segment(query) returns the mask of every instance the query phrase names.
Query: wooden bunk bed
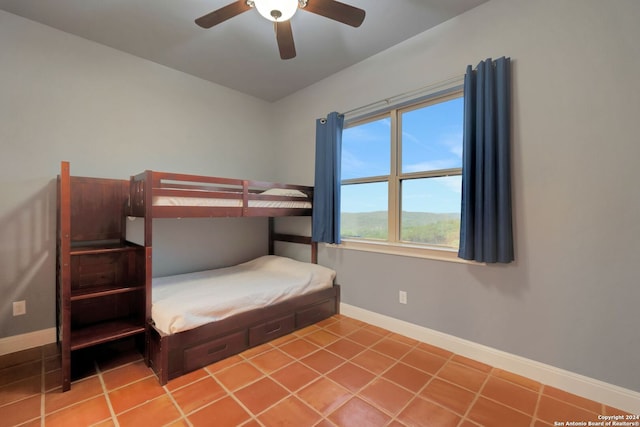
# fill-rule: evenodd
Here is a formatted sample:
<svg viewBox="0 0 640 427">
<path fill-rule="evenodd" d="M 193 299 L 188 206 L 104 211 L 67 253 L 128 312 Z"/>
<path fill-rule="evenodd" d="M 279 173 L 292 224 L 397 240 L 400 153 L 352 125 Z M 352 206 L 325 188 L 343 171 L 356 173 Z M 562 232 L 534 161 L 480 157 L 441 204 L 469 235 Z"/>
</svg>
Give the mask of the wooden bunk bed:
<svg viewBox="0 0 640 427">
<path fill-rule="evenodd" d="M 309 245 L 311 249 L 311 262 L 317 264 L 317 245 L 309 236 L 275 233 L 274 217 L 295 216 L 311 216 L 314 187 L 256 181 L 160 172 L 148 170 L 130 178 L 129 215 L 144 218 L 144 244 L 147 261 L 145 281 L 147 289 L 152 289 L 152 274 L 151 261 L 154 218 L 252 217 L 269 217 L 269 253 L 274 254 L 274 242 L 281 241 Z M 170 334 L 158 329 L 151 317 L 152 295 L 146 299 L 147 326 L 146 359 L 163 385 L 172 379 L 252 347 L 266 342 L 317 322 L 339 312 L 340 288 L 336 283 L 328 288 L 298 296 L 270 305 L 253 309 L 181 332 Z"/>
</svg>

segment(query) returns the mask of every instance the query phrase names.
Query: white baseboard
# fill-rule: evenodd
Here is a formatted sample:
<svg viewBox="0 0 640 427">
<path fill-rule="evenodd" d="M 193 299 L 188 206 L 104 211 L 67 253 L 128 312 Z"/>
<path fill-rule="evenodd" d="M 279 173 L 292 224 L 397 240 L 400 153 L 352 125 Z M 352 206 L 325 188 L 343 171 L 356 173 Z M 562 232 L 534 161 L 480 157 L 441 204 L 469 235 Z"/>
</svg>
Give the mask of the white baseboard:
<svg viewBox="0 0 640 427">
<path fill-rule="evenodd" d="M 341 302 L 340 306 L 341 314 L 444 349 L 507 371 L 530 378 L 544 384 L 635 414 L 640 414 L 640 393 L 542 363 L 495 349 L 404 321 L 346 304 Z"/>
<path fill-rule="evenodd" d="M 2 338 L 0 338 L 0 355 L 3 355 L 19 351 L 52 343 L 56 341 L 56 328 L 50 328 L 24 334 Z"/>
</svg>

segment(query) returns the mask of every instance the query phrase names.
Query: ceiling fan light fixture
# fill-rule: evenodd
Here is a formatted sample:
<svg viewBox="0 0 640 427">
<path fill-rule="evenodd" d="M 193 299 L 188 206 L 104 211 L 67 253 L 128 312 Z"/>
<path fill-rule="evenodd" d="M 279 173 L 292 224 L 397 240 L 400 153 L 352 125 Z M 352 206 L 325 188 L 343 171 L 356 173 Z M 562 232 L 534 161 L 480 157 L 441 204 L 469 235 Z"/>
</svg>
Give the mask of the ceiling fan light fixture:
<svg viewBox="0 0 640 427">
<path fill-rule="evenodd" d="M 355 27 L 361 26 L 365 16 L 365 10 L 348 5 L 337 0 L 315 0 L 309 4 L 307 0 L 236 0 L 228 4 L 196 19 L 194 23 L 203 28 L 210 28 L 251 9 L 256 8 L 261 15 L 272 22 L 281 59 L 291 59 L 296 56 L 296 52 L 290 20 L 299 8 L 318 15 Z"/>
<path fill-rule="evenodd" d="M 298 8 L 299 0 L 254 0 L 254 5 L 260 14 L 267 19 L 276 22 L 281 22 L 289 20 L 295 13 Z"/>
</svg>

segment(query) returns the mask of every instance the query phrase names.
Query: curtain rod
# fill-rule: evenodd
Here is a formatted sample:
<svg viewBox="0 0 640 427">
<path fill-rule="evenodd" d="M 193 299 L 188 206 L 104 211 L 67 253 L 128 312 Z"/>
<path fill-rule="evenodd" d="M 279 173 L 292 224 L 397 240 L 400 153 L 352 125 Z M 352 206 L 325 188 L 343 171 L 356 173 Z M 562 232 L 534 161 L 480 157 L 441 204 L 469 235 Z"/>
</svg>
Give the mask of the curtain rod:
<svg viewBox="0 0 640 427">
<path fill-rule="evenodd" d="M 439 89 L 443 90 L 452 88 L 456 86 L 456 83 L 462 84 L 464 78 L 464 74 L 453 76 L 439 82 L 427 86 L 373 102 L 363 106 L 352 109 L 342 113 L 342 115 L 356 117 L 367 114 L 367 115 L 392 105 L 396 105 L 400 104 L 404 101 L 412 100 L 423 96 L 433 95 L 437 93 Z M 373 108 L 378 106 L 378 108 Z"/>
</svg>

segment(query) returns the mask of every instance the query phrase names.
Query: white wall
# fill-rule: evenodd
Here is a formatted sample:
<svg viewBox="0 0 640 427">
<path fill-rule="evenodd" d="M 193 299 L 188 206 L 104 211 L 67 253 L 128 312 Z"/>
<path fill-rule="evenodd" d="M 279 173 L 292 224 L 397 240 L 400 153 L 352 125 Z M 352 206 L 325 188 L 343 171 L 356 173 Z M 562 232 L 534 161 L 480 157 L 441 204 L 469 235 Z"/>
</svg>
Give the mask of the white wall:
<svg viewBox="0 0 640 427">
<path fill-rule="evenodd" d="M 640 109 L 640 43 L 640 2 L 633 0 L 600 1 L 596 0 L 494 0 L 276 103 L 274 112 L 289 124 L 280 134 L 278 151 L 290 155 L 280 163 L 281 181 L 313 182 L 314 120 L 333 110 L 341 112 L 464 74 L 465 66 L 490 57 L 511 56 L 513 77 L 513 185 L 516 262 L 506 266 L 478 266 L 326 248 L 320 251 L 320 262 L 336 268 L 346 303 L 640 392 L 640 342 L 638 308 L 640 297 L 640 192 L 634 177 L 640 155 L 637 126 Z M 398 289 L 408 291 L 409 303 L 405 306 L 398 303 Z"/>
<path fill-rule="evenodd" d="M 268 103 L 155 64 L 0 11 L 0 196 L 0 295 L 0 338 L 55 327 L 55 180 L 62 160 L 71 161 L 71 174 L 124 179 L 146 169 L 268 180 L 273 178 L 271 111 Z M 191 266 L 219 265 L 220 261 L 242 260 L 256 250 L 267 251 L 266 228 L 252 219 L 207 225 L 238 238 L 207 240 L 199 233 L 187 239 L 185 232 L 193 229 L 193 222 L 185 221 L 157 227 L 157 240 L 174 242 L 158 252 L 162 274 L 186 268 L 179 262 L 189 250 L 199 255 L 190 259 Z M 27 316 L 12 317 L 11 302 L 23 299 L 27 300 Z"/>
</svg>

